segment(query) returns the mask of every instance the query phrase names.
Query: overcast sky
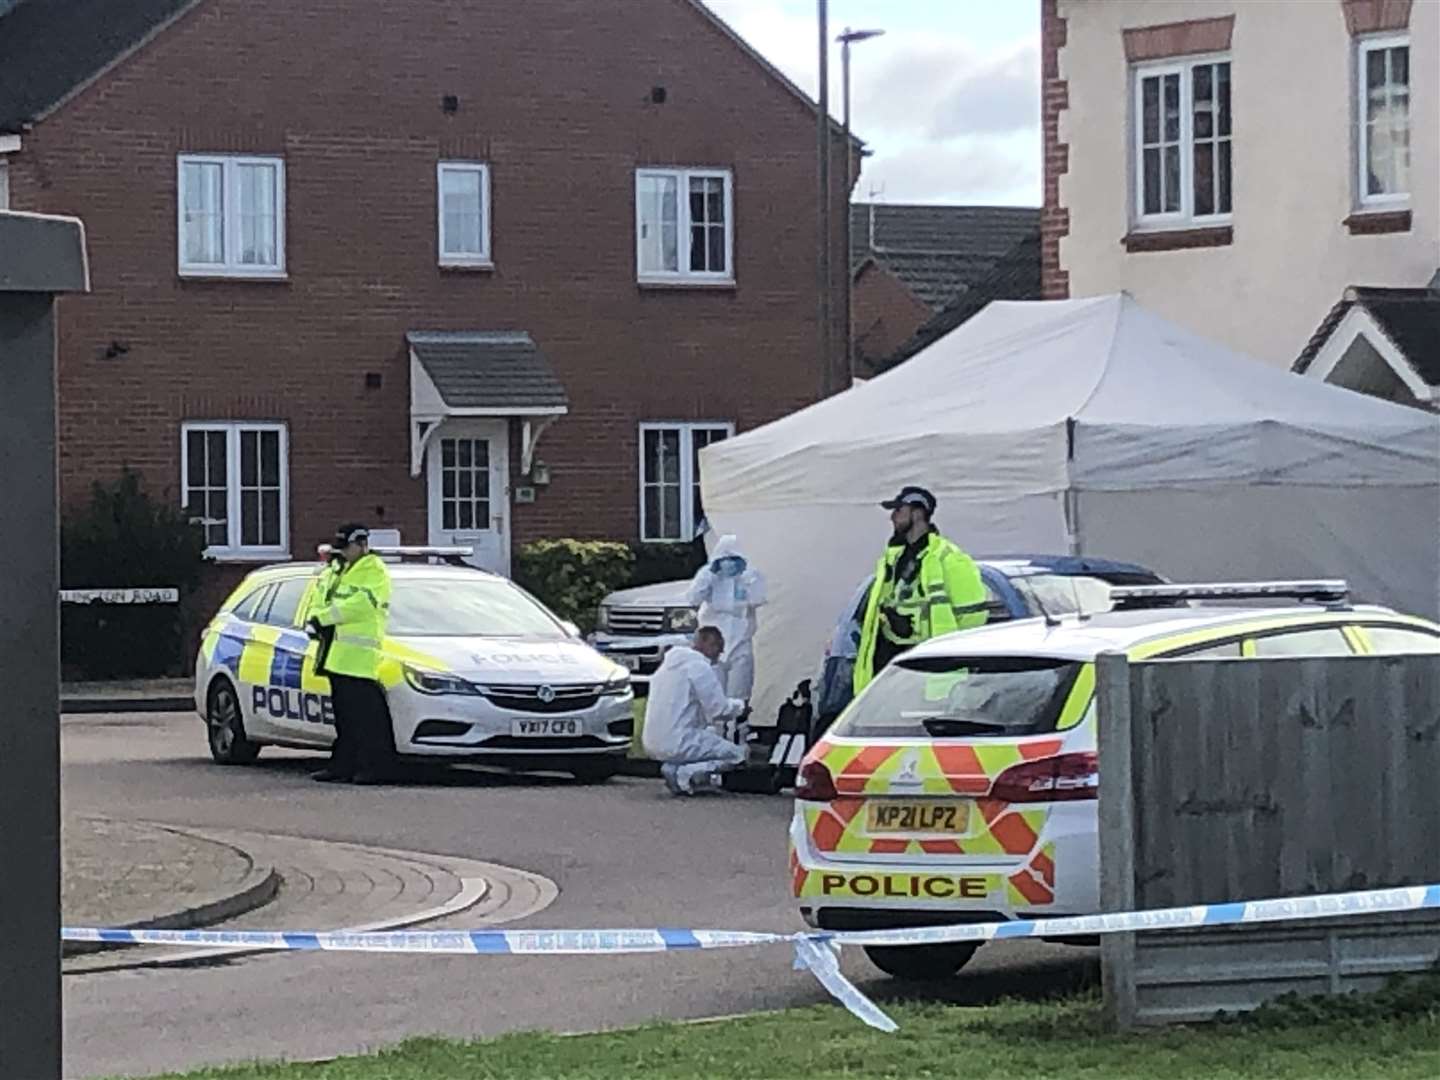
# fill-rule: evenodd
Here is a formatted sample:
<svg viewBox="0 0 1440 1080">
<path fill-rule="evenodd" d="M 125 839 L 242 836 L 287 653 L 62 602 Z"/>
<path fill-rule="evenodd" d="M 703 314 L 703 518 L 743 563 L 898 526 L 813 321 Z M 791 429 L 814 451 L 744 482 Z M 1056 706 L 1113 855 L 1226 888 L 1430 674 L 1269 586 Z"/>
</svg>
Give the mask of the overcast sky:
<svg viewBox="0 0 1440 1080">
<path fill-rule="evenodd" d="M 1039 4 L 1031 0 L 829 0 L 831 37 L 846 27 L 885 29 L 885 36 L 852 46 L 852 125 L 873 151 L 853 195 L 858 200 L 1040 206 L 1041 162 L 1039 62 Z M 818 70 L 817 0 L 704 0 L 710 7 L 806 92 L 816 94 Z M 834 47 L 830 58 L 832 112 L 841 115 L 840 48 Z"/>
</svg>

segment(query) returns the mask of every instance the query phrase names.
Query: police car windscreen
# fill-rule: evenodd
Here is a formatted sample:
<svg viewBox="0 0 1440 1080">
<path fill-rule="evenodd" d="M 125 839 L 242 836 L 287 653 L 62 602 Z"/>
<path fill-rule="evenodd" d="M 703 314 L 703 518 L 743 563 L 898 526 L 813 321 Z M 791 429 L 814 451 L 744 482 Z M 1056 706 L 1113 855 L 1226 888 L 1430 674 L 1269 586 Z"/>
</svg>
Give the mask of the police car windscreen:
<svg viewBox="0 0 1440 1080">
<path fill-rule="evenodd" d="M 1038 657 L 940 658 L 900 659 L 885 669 L 865 694 L 831 729 L 835 735 L 862 738 L 975 738 L 1010 737 L 1051 732 L 1056 726 L 1067 696 L 1083 664 L 1078 661 Z"/>
<path fill-rule="evenodd" d="M 452 578 L 398 580 L 394 582 L 387 633 L 392 636 L 471 636 L 563 639 L 567 636 L 563 628 L 543 609 L 507 582 L 492 580 L 458 581 Z"/>
</svg>

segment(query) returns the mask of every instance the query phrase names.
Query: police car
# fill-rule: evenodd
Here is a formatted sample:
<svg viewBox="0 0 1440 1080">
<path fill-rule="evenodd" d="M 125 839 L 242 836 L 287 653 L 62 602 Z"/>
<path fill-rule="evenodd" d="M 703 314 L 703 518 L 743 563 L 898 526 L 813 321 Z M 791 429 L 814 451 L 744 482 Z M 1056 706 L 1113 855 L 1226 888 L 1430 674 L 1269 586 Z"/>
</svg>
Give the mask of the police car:
<svg viewBox="0 0 1440 1080">
<path fill-rule="evenodd" d="M 392 599 L 380 675 L 390 711 L 394 751 L 399 757 L 432 761 L 469 761 L 567 772 L 584 781 L 602 781 L 616 772 L 631 744 L 633 695 L 628 672 L 581 641 L 578 632 L 509 580 L 459 563 L 466 548 L 376 547 L 370 550 L 384 558 L 425 560 L 391 565 Z M 290 563 L 252 571 L 224 603 L 204 632 L 196 667 L 196 705 L 206 722 L 210 752 L 217 763 L 252 763 L 265 745 L 326 750 L 334 741 L 334 718 L 327 679 L 315 672 L 317 645 L 299 624 L 322 565 Z"/>
<path fill-rule="evenodd" d="M 1098 769 L 1094 663 L 1100 652 L 1121 651 L 1133 660 L 1162 657 L 1215 658 L 1413 653 L 1440 653 L 1440 626 L 1384 608 L 1346 604 L 1344 582 L 1117 588 L 1115 601 L 1183 601 L 1184 606 L 1033 619 L 946 635 L 911 649 L 878 676 L 802 759 L 789 838 L 792 892 L 807 923 L 826 930 L 868 930 L 1096 913 L 1099 904 Z M 911 979 L 947 978 L 968 960 L 977 946 L 959 943 L 935 946 L 867 948 L 871 961 L 888 974 Z M 1278 597 L 1323 602 L 1288 606 L 1194 606 L 1193 601 L 1273 600 Z"/>
</svg>

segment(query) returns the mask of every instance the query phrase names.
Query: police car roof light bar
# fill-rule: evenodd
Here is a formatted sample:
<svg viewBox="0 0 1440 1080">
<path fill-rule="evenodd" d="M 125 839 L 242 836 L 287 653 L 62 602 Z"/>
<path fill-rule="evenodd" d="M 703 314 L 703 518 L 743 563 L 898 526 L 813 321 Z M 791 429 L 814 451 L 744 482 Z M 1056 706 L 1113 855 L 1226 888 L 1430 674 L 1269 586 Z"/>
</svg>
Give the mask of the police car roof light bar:
<svg viewBox="0 0 1440 1080">
<path fill-rule="evenodd" d="M 424 559 L 439 558 L 454 565 L 461 565 L 465 559 L 474 556 L 474 548 L 467 546 L 454 546 L 374 545 L 369 548 L 370 553 L 383 557 L 416 558 Z M 317 551 L 322 560 L 328 559 L 334 547 L 329 544 L 322 544 L 317 547 Z"/>
<path fill-rule="evenodd" d="M 1348 602 L 1349 586 L 1344 579 L 1175 584 L 1113 587 L 1109 593 L 1113 601 L 1153 599 L 1207 600 L 1269 599 L 1282 598 L 1335 604 Z"/>
</svg>

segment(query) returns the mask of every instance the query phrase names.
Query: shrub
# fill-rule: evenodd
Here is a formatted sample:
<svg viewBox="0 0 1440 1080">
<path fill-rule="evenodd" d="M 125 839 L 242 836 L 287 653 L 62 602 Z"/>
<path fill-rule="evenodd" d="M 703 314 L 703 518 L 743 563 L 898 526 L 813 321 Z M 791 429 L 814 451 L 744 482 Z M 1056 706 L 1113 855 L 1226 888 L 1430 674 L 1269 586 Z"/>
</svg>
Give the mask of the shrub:
<svg viewBox="0 0 1440 1080">
<path fill-rule="evenodd" d="M 688 544 L 632 544 L 635 558 L 634 572 L 628 584 L 635 587 L 663 582 L 692 578 L 707 561 L 703 545 L 699 541 Z"/>
<path fill-rule="evenodd" d="M 174 587 L 180 591 L 182 603 L 199 585 L 204 559 L 205 540 L 202 532 L 174 502 L 149 497 L 138 474 L 125 468 L 117 481 L 109 485 L 94 483 L 88 505 L 64 516 L 61 531 L 61 581 L 64 588 Z M 62 662 L 88 678 L 149 677 L 184 670 L 181 652 L 182 614 L 180 605 L 97 606 L 62 604 Z"/>
<path fill-rule="evenodd" d="M 599 603 L 607 593 L 630 584 L 635 555 L 626 544 L 611 542 L 562 539 L 536 541 L 522 546 L 517 554 L 513 575 L 515 582 L 532 593 L 560 617 L 575 622 L 586 635 L 593 631 Z"/>
</svg>

